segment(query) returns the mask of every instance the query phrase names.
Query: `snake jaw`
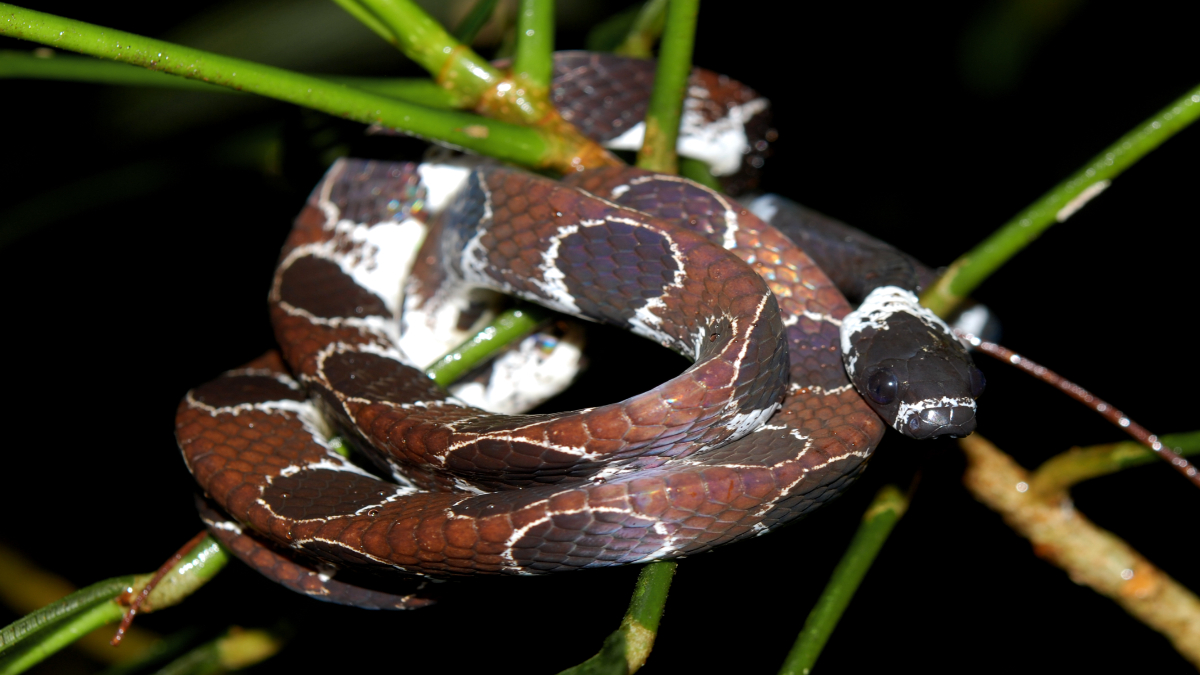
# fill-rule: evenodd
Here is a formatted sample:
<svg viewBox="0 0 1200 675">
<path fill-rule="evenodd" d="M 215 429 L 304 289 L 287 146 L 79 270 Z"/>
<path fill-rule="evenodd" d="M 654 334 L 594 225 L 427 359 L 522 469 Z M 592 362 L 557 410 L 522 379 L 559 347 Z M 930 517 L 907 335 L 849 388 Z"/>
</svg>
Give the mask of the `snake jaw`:
<svg viewBox="0 0 1200 675">
<path fill-rule="evenodd" d="M 968 397 L 954 398 L 942 397 L 935 399 L 924 399 L 915 403 L 901 403 L 893 426 L 909 437 L 917 440 L 945 436 L 957 437 L 968 435 L 974 431 L 976 424 L 976 401 Z"/>
</svg>

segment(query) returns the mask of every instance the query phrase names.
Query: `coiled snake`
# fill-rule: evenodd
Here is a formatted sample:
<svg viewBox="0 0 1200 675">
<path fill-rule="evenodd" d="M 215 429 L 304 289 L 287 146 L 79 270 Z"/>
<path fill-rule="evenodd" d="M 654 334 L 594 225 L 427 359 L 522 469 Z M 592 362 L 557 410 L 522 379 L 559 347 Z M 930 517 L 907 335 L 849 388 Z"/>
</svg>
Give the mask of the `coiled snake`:
<svg viewBox="0 0 1200 675">
<path fill-rule="evenodd" d="M 430 221 L 424 204 L 440 200 L 430 166 L 339 159 L 315 188 L 284 247 L 270 294 L 270 313 L 283 358 L 271 354 L 188 392 L 177 413 L 177 436 L 185 461 L 208 496 L 200 509 L 211 530 L 246 562 L 287 586 L 322 599 L 368 607 L 405 608 L 428 603 L 421 593 L 387 593 L 332 578 L 342 568 L 436 577 L 481 573 L 529 574 L 675 558 L 767 532 L 837 496 L 863 469 L 889 421 L 914 436 L 970 433 L 980 381 L 963 348 L 935 316 L 909 305 L 912 291 L 884 273 L 855 314 L 826 274 L 784 235 L 726 196 L 684 179 L 631 169 L 587 171 L 563 183 L 488 163 L 473 167 L 445 212 Z M 650 391 L 622 402 L 573 412 L 525 416 L 492 414 L 467 406 L 433 384 L 402 349 L 403 281 L 415 238 L 429 229 L 416 266 L 439 270 L 447 291 L 484 285 L 574 315 L 621 325 L 696 360 L 683 374 Z M 333 434 L 345 435 L 396 482 L 384 481 L 334 452 Z M 846 367 L 873 400 L 875 410 L 852 386 Z"/>
</svg>

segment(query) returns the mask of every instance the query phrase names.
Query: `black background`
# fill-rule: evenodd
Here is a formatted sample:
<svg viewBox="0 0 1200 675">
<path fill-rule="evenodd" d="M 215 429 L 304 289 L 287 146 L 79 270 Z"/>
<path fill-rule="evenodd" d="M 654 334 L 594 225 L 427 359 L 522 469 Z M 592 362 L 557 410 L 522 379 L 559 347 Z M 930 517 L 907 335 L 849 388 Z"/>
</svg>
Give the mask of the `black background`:
<svg viewBox="0 0 1200 675">
<path fill-rule="evenodd" d="M 6 436 L 0 474 L 0 540 L 79 585 L 120 574 L 150 570 L 198 530 L 190 480 L 173 443 L 171 418 L 184 391 L 263 352 L 273 344 L 263 301 L 277 249 L 328 154 L 332 134 L 359 156 L 397 154 L 405 143 L 360 137 L 357 128 L 247 97 L 136 91 L 66 83 L 0 82 L 0 233 L 25 232 L 0 246 Z M 777 7 L 709 1 L 702 6 L 694 62 L 745 81 L 772 100 L 780 134 L 762 186 L 868 230 L 935 265 L 949 262 L 1123 133 L 1200 81 L 1193 23 L 1170 5 L 1059 2 L 791 3 Z M 681 562 L 648 672 L 775 672 L 875 490 L 921 473 L 920 488 L 820 659 L 824 673 L 904 667 L 932 673 L 1061 670 L 1191 672 L 1163 638 L 1047 563 L 961 487 L 962 456 L 950 440 L 919 444 L 888 434 L 864 478 L 846 496 L 793 528 Z M 1002 317 L 1005 344 L 1075 379 L 1160 434 L 1194 429 L 1194 246 L 1200 131 L 1189 129 L 1146 158 L 1068 222 L 1057 226 L 986 282 L 975 295 Z M 259 673 L 379 668 L 448 672 L 554 672 L 590 656 L 619 621 L 638 571 L 634 568 L 591 571 L 543 578 L 464 581 L 434 608 L 408 613 L 368 612 L 305 600 L 234 564 L 182 606 L 138 621 L 164 634 L 189 626 L 290 626 L 292 642 Z M 1084 483 L 1073 491 L 1076 506 L 1191 588 L 1200 588 L 1195 541 L 1197 490 L 1164 466 L 1151 466 Z M 1120 432 L 1046 386 L 988 360 L 979 431 L 1030 468 L 1070 446 L 1120 440 Z M 594 337 L 593 368 L 561 405 L 599 404 L 633 393 L 682 363 L 641 342 L 604 332 Z M 37 2 L 37 9 L 186 43 L 183 27 L 214 10 L 203 3 L 169 4 Z M 310 70 L 371 74 L 416 74 L 361 30 L 336 57 L 322 60 L 319 42 L 269 62 Z M 300 14 L 268 37 L 288 43 L 314 4 L 273 4 Z M 582 47 L 587 15 L 559 33 L 560 48 Z M 87 663 L 69 654 L 45 665 L 47 672 L 76 672 Z M 255 57 L 243 46 L 196 41 L 195 45 Z M 619 381 L 617 358 L 631 359 L 634 381 Z M 217 17 L 208 29 L 237 31 L 240 20 Z M 3 39 L 0 48 L 29 49 L 29 45 Z"/>
</svg>

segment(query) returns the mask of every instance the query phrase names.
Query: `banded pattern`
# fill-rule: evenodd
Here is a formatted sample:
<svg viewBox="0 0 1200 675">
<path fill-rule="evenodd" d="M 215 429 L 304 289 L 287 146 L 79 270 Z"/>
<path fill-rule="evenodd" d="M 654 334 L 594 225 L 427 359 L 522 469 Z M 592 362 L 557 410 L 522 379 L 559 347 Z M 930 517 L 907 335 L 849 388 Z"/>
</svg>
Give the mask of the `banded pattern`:
<svg viewBox="0 0 1200 675">
<path fill-rule="evenodd" d="M 846 389 L 790 406 L 769 425 L 759 426 L 775 405 L 786 374 L 787 355 L 772 295 L 758 276 L 699 236 L 634 211 L 520 172 L 488 167 L 478 169 L 464 199 L 443 218 L 442 253 L 447 266 L 473 282 L 485 282 L 569 309 L 595 311 L 600 318 L 629 322 L 642 332 L 702 359 L 675 384 L 656 389 L 657 403 L 638 409 L 659 415 L 651 426 L 668 429 L 667 441 L 639 440 L 656 452 L 602 465 L 576 464 L 581 476 L 546 470 L 540 458 L 523 466 L 513 429 L 483 428 L 505 417 L 480 415 L 436 390 L 395 348 L 387 328 L 372 319 L 399 303 L 361 286 L 342 307 L 314 290 L 315 302 L 285 282 L 299 261 L 317 258 L 335 289 L 362 275 L 346 260 L 371 261 L 392 253 L 370 249 L 373 227 L 392 227 L 397 218 L 378 213 L 360 224 L 339 217 L 358 208 L 331 196 L 352 193 L 328 184 L 349 181 L 410 181 L 416 168 L 349 161 L 336 164 L 298 220 L 272 291 L 273 317 L 286 357 L 316 398 L 310 406 L 280 368 L 243 368 L 194 391 L 181 405 L 177 433 L 188 464 L 219 507 L 273 543 L 339 567 L 382 566 L 416 574 L 449 575 L 474 572 L 534 573 L 682 555 L 766 530 L 832 496 L 851 479 L 878 439 L 878 419 L 841 427 L 858 413 L 840 402 Z M 392 474 L 399 486 L 377 480 L 331 452 L 317 406 L 345 425 L 356 420 L 359 440 Z M 476 451 L 465 462 L 452 457 L 421 469 L 411 458 L 437 447 L 458 451 L 473 442 Z M 595 429 L 616 428 L 627 437 L 636 426 L 611 414 Z M 800 275 L 821 294 L 833 291 L 813 267 Z M 697 386 L 724 394 L 718 403 L 670 386 Z M 566 415 L 524 421 L 522 429 L 549 428 Z M 703 405 L 710 426 L 701 429 L 696 417 L 676 413 Z M 760 430 L 724 449 L 717 446 L 755 428 Z M 524 488 L 477 495 L 484 488 L 516 485 Z M 629 403 L 606 407 L 629 419 Z M 694 441 L 682 449 L 677 437 L 689 434 Z M 657 281 L 629 286 L 640 274 Z M 533 236 L 505 247 L 530 228 Z M 594 291 L 603 286 L 619 304 Z M 566 484 L 533 485 L 539 478 Z M 523 480 L 507 476 L 525 469 Z"/>
</svg>

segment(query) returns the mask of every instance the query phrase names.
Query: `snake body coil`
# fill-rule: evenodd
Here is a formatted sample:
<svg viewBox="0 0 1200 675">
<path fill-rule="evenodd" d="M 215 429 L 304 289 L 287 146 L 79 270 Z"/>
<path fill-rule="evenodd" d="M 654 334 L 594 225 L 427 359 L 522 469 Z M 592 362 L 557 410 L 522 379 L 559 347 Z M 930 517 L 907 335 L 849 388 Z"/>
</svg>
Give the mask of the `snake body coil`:
<svg viewBox="0 0 1200 675">
<path fill-rule="evenodd" d="M 369 607 L 403 608 L 428 604 L 421 594 L 391 594 L 332 579 L 337 570 L 358 569 L 437 577 L 482 573 L 532 574 L 678 557 L 769 531 L 834 497 L 859 473 L 886 426 L 852 386 L 842 365 L 841 324 L 852 309 L 823 272 L 789 240 L 726 196 L 683 179 L 627 169 L 586 172 L 563 184 L 512 169 L 485 165 L 474 168 L 454 204 L 430 224 L 419 207 L 432 191 L 419 165 L 339 160 L 315 189 L 284 247 L 270 296 L 271 314 L 284 361 L 271 354 L 189 392 L 177 411 L 177 437 L 186 462 L 210 500 L 200 505 L 208 527 L 245 561 L 286 586 L 326 600 Z M 496 288 L 580 317 L 620 324 L 696 360 L 683 375 L 624 402 L 569 413 L 529 416 L 497 415 L 469 407 L 437 388 L 400 348 L 401 281 L 412 262 L 412 244 L 428 227 L 432 231 L 416 263 L 441 268 L 450 284 Z M 331 440 L 335 431 L 344 434 L 396 482 L 386 482 L 344 459 Z"/>
</svg>

